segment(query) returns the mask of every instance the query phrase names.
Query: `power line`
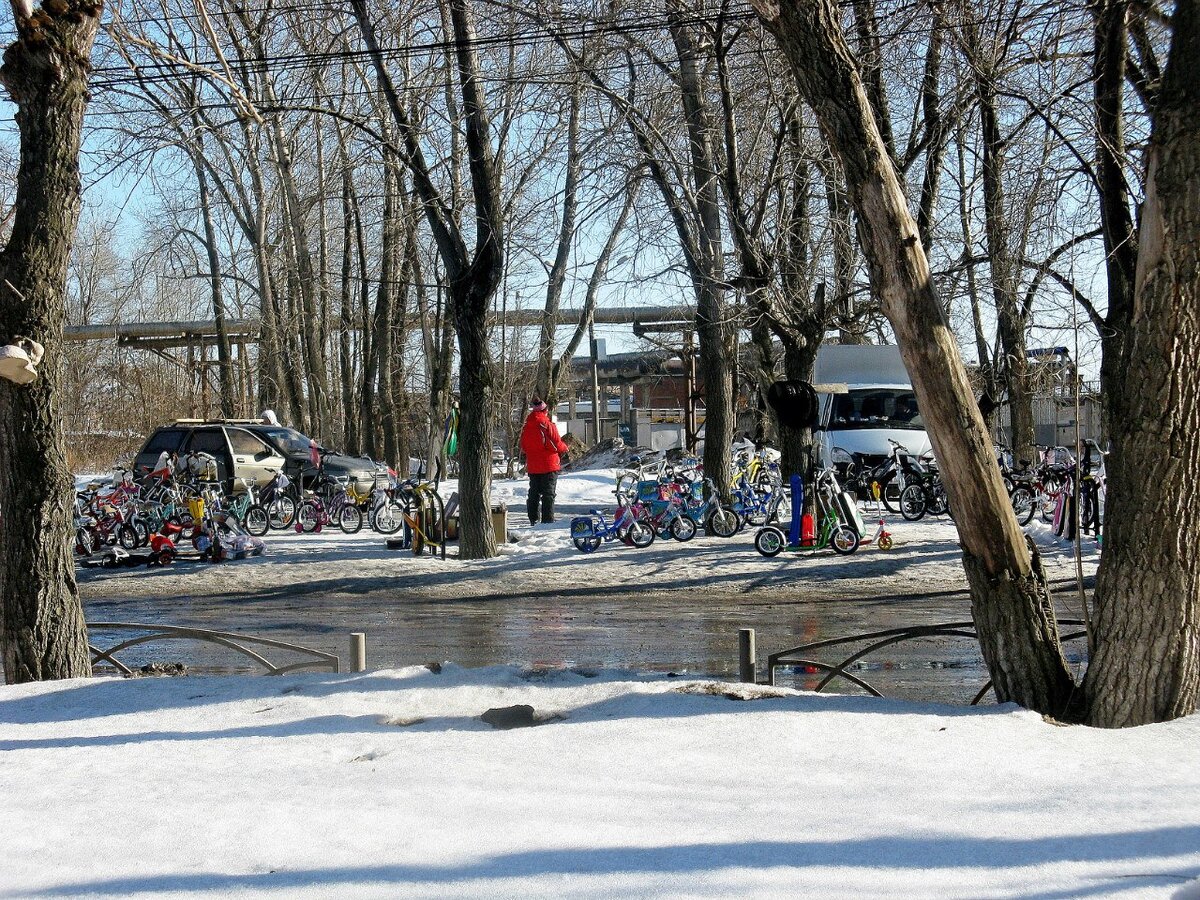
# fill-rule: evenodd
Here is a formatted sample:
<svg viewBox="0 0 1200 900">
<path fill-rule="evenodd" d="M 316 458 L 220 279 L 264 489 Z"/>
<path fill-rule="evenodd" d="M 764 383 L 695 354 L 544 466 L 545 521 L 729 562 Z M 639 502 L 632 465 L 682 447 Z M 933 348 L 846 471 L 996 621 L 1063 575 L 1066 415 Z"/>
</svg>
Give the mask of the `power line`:
<svg viewBox="0 0 1200 900">
<path fill-rule="evenodd" d="M 688 26 L 717 24 L 718 17 L 701 15 L 678 18 L 665 17 L 642 19 L 636 22 L 613 24 L 602 23 L 582 26 L 552 35 L 540 28 L 477 37 L 471 44 L 477 48 L 500 47 L 513 50 L 519 47 L 556 46 L 556 40 L 579 41 L 612 35 L 628 35 L 660 30 L 674 24 Z M 309 68 L 334 62 L 369 61 L 370 53 L 367 49 L 318 51 L 249 57 L 236 61 L 229 61 L 228 69 L 244 77 L 269 71 L 284 71 L 297 68 Z M 152 82 L 176 77 L 182 66 L 178 62 L 157 59 L 138 66 L 142 69 L 158 70 L 155 74 L 133 74 L 124 66 L 97 67 L 93 70 L 92 85 L 98 89 L 141 81 Z M 415 44 L 405 44 L 382 50 L 382 55 L 389 60 L 405 59 L 455 49 L 456 41 L 442 40 Z M 190 60 L 189 65 L 219 71 L 225 68 L 220 59 Z M 758 18 L 752 11 L 724 15 L 723 20 L 732 23 L 754 21 Z"/>
</svg>

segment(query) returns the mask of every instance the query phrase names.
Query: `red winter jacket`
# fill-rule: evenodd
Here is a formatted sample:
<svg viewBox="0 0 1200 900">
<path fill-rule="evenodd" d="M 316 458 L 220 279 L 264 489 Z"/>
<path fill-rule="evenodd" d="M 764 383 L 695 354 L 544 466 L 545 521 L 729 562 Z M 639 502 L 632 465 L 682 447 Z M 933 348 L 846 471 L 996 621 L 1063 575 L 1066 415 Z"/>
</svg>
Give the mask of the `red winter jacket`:
<svg viewBox="0 0 1200 900">
<path fill-rule="evenodd" d="M 561 438 L 557 427 L 550 419 L 546 410 L 535 410 L 530 412 L 524 424 L 519 445 L 526 457 L 526 465 L 528 474 L 543 474 L 560 471 L 560 454 L 568 452 L 568 448 Z"/>
</svg>

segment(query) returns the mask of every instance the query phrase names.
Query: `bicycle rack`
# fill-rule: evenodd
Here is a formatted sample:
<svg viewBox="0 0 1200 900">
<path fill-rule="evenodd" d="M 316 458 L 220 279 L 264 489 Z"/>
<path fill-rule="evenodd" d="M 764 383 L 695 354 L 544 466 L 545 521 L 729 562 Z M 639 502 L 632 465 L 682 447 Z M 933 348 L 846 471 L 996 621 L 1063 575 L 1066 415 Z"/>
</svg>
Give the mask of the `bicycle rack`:
<svg viewBox="0 0 1200 900">
<path fill-rule="evenodd" d="M 813 692 L 821 692 L 834 680 L 840 678 L 850 682 L 875 697 L 885 697 L 882 693 L 862 678 L 848 670 L 851 666 L 880 649 L 909 640 L 933 637 L 959 637 L 978 640 L 974 622 L 967 621 L 900 628 L 810 642 L 790 649 L 769 655 L 767 661 L 767 683 L 774 686 L 776 669 L 782 666 L 802 666 L 826 673 Z M 867 641 L 867 646 L 857 649 L 839 663 L 831 664 L 809 656 L 813 651 L 842 646 L 862 644 Z M 992 686 L 990 678 L 974 697 L 969 705 L 978 705 Z M 1063 642 L 1087 636 L 1085 629 L 1065 634 L 1060 638 Z M 1079 627 L 1085 625 L 1081 619 L 1059 619 L 1059 626 Z"/>
<path fill-rule="evenodd" d="M 124 675 L 133 674 L 133 670 L 118 659 L 115 654 L 135 646 L 166 640 L 188 639 L 212 643 L 233 650 L 261 665 L 269 676 L 304 670 L 327 670 L 337 674 L 340 670 L 339 656 L 333 654 L 285 642 L 241 634 L 186 627 L 141 623 L 96 622 L 87 624 L 93 666 L 103 663 L 109 663 Z M 101 649 L 90 642 L 95 631 L 146 632 L 120 642 L 106 649 Z M 301 654 L 309 659 L 277 666 L 253 647 L 263 650 L 272 649 Z"/>
</svg>

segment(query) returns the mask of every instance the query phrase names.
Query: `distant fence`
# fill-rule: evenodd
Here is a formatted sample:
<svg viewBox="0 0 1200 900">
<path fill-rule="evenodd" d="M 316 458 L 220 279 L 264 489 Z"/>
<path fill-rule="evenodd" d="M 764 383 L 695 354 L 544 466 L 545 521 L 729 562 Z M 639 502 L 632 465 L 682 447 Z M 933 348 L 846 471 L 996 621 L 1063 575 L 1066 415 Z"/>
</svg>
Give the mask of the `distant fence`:
<svg viewBox="0 0 1200 900">
<path fill-rule="evenodd" d="M 187 640 L 204 642 L 227 648 L 253 661 L 270 675 L 276 675 L 305 670 L 322 670 L 338 673 L 340 669 L 339 657 L 333 654 L 285 642 L 241 634 L 186 627 L 143 623 L 98 622 L 87 624 L 93 666 L 110 665 L 122 674 L 134 674 L 134 670 L 118 658 L 117 654 L 142 645 L 169 640 Z M 135 633 L 132 637 L 127 638 L 105 649 L 98 647 L 94 637 L 98 632 Z M 301 660 L 278 664 L 267 658 L 266 651 L 279 651 L 296 656 L 301 656 Z"/>
</svg>

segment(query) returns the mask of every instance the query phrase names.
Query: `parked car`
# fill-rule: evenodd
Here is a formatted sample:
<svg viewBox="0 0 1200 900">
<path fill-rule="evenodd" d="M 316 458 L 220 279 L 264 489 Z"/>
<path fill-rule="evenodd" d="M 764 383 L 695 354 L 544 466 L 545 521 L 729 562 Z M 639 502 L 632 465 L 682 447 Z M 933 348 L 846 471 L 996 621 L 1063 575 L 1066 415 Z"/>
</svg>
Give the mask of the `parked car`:
<svg viewBox="0 0 1200 900">
<path fill-rule="evenodd" d="M 263 424 L 260 420 L 221 420 L 213 421 L 182 419 L 154 430 L 134 460 L 134 471 L 140 475 L 154 466 L 163 451 L 182 455 L 194 451 L 210 454 L 216 461 L 218 477 L 228 490 L 236 490 L 238 478 L 251 485 L 263 485 L 271 479 L 273 472 L 282 470 L 294 479 L 298 476 L 305 487 L 310 487 L 316 476 L 316 468 L 311 464 L 309 451 L 310 439 L 294 429 L 283 426 Z M 345 477 L 360 490 L 367 490 L 374 484 L 387 486 L 387 467 L 366 458 L 330 453 L 325 458 L 325 472 L 334 477 Z"/>
</svg>

